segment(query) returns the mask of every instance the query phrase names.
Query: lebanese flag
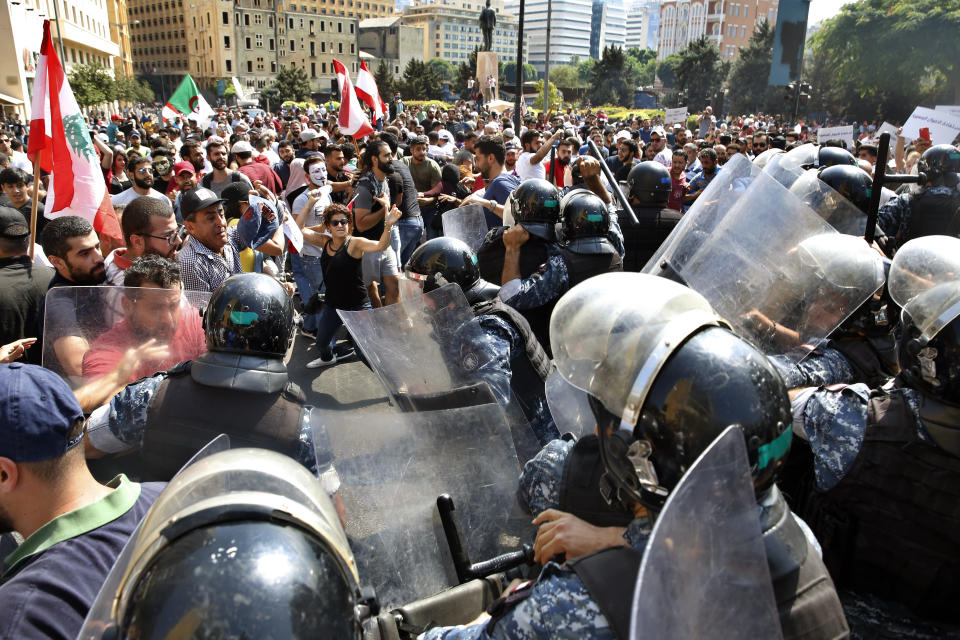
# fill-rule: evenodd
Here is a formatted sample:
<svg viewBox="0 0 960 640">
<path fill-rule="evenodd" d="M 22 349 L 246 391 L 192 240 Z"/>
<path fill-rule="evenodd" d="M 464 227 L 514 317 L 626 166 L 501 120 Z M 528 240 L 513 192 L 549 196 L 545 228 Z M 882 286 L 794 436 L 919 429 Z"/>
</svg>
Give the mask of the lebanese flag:
<svg viewBox="0 0 960 640">
<path fill-rule="evenodd" d="M 122 234 L 119 222 L 113 209 L 100 166 L 100 157 L 90 138 L 88 127 L 79 108 L 52 43 L 49 20 L 45 20 L 41 53 L 36 69 L 28 151 L 28 157 L 50 175 L 50 186 L 48 190 L 44 215 L 51 219 L 63 216 L 79 216 L 89 221 L 97 232 L 122 241 Z"/>
<path fill-rule="evenodd" d="M 353 136 L 354 139 L 362 138 L 374 132 L 374 131 L 362 110 L 350 79 L 343 64 L 334 59 L 333 63 L 337 77 L 341 99 L 338 123 L 342 133 Z"/>
<path fill-rule="evenodd" d="M 374 77 L 370 72 L 368 67 L 366 61 L 361 61 L 355 88 L 357 97 L 371 108 L 375 115 L 375 120 L 382 120 L 387 112 L 387 108 L 380 95 Z"/>
</svg>

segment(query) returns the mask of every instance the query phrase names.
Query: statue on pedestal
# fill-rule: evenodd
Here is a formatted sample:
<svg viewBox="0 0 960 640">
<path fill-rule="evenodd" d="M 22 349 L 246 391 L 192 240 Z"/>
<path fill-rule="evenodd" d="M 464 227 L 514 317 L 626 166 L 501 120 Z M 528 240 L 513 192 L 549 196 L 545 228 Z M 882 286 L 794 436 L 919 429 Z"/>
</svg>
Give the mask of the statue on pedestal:
<svg viewBox="0 0 960 640">
<path fill-rule="evenodd" d="M 483 36 L 483 46 L 480 51 L 492 51 L 493 33 L 496 23 L 496 13 L 490 6 L 490 0 L 486 0 L 486 7 L 480 12 L 479 21 Z"/>
</svg>

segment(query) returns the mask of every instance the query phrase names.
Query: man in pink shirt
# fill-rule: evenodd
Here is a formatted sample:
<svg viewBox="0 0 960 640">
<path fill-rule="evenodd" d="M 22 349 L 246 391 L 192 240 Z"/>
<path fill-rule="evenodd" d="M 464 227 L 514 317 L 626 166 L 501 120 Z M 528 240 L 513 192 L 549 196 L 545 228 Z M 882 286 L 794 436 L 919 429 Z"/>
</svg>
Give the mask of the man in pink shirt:
<svg viewBox="0 0 960 640">
<path fill-rule="evenodd" d="M 152 341 L 162 349 L 149 351 L 154 357 L 142 360 L 132 367 L 127 383 L 169 368 L 180 362 L 194 359 L 205 351 L 205 338 L 198 310 L 183 299 L 179 263 L 154 255 L 145 255 L 135 260 L 125 272 L 124 291 L 120 301 L 125 317 L 96 339 L 83 359 L 83 376 L 90 381 L 114 371 L 128 350 L 141 347 Z"/>
</svg>

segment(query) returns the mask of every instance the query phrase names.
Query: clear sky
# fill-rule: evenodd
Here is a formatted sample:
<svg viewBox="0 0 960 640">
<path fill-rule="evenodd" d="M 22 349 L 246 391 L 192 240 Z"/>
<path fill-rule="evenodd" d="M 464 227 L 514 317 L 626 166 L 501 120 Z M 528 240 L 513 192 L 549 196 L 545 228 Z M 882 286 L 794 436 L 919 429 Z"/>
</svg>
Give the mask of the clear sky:
<svg viewBox="0 0 960 640">
<path fill-rule="evenodd" d="M 809 11 L 808 24 L 813 25 L 827 18 L 832 17 L 838 13 L 843 5 L 849 4 L 859 0 L 811 0 Z"/>
</svg>

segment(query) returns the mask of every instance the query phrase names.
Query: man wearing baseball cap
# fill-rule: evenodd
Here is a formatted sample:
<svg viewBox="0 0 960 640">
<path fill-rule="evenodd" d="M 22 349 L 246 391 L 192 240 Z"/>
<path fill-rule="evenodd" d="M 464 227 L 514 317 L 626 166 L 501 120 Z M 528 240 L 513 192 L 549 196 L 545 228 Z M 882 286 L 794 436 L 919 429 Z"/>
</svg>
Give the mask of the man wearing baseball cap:
<svg viewBox="0 0 960 640">
<path fill-rule="evenodd" d="M 183 216 L 181 206 L 182 198 L 184 194 L 197 186 L 197 180 L 196 169 L 192 162 L 184 160 L 175 164 L 173 171 L 173 177 L 176 182 L 176 195 L 173 202 L 174 213 L 178 224 L 183 224 Z"/>
<path fill-rule="evenodd" d="M 300 147 L 296 153 L 296 158 L 304 158 L 313 153 L 320 151 L 320 141 L 321 137 L 326 139 L 326 135 L 322 134 L 311 128 L 307 128 L 299 134 L 300 142 Z"/>
<path fill-rule="evenodd" d="M 0 563 L 0 638 L 75 638 L 89 609 L 120 551 L 164 486 L 160 483 L 135 484 L 121 474 L 103 486 L 94 479 L 86 464 L 83 445 L 84 421 L 80 406 L 67 384 L 52 371 L 24 363 L 0 364 L 0 533 L 18 532 L 25 540 Z"/>
</svg>

